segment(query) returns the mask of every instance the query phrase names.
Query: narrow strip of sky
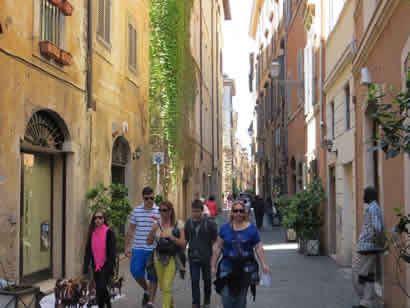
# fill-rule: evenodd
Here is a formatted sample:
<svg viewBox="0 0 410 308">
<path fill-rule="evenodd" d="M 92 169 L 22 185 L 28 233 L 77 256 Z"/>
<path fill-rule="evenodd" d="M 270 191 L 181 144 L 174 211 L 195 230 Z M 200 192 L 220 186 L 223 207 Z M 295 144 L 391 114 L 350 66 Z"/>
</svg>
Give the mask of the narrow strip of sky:
<svg viewBox="0 0 410 308">
<path fill-rule="evenodd" d="M 224 40 L 223 57 L 223 66 L 224 72 L 230 78 L 235 79 L 236 91 L 236 95 L 233 99 L 234 110 L 238 111 L 238 122 L 237 137 L 243 147 L 249 148 L 250 140 L 248 133 L 248 128 L 253 118 L 254 105 L 249 88 L 248 73 L 249 75 L 249 54 L 252 50 L 253 42 L 249 36 L 249 29 L 250 17 L 252 6 L 252 0 L 230 0 L 232 16 L 232 20 L 224 22 L 223 27 Z"/>
</svg>

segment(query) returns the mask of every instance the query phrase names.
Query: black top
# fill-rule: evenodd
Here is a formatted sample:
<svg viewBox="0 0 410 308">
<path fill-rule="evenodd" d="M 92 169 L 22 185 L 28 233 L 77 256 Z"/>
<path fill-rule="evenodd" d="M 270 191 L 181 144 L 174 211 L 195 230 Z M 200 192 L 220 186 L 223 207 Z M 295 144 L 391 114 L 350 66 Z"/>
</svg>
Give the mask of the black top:
<svg viewBox="0 0 410 308">
<path fill-rule="evenodd" d="M 187 244 L 189 243 L 188 255 L 191 261 L 196 257 L 198 252 L 200 257 L 201 261 L 210 261 L 212 254 L 212 246 L 215 241 L 217 237 L 217 227 L 216 223 L 212 220 L 206 217 L 202 217 L 199 226 L 190 217 L 185 224 L 184 228 L 185 238 Z"/>
<path fill-rule="evenodd" d="M 114 273 L 116 254 L 116 244 L 115 233 L 110 229 L 108 229 L 106 235 L 106 261 L 104 265 L 104 271 L 111 275 Z M 94 258 L 92 253 L 91 244 L 91 236 L 87 242 L 84 259 L 83 274 L 87 274 L 88 272 L 90 262 L 91 262 L 93 270 L 95 269 L 95 265 Z"/>
</svg>

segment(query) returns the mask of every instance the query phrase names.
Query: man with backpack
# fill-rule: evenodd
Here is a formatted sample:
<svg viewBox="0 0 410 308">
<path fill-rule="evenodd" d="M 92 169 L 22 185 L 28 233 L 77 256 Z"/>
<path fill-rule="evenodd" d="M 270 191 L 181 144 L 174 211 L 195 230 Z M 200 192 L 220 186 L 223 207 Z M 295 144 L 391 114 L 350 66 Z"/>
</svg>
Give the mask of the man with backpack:
<svg viewBox="0 0 410 308">
<path fill-rule="evenodd" d="M 212 246 L 217 237 L 217 225 L 206 216 L 202 215 L 204 207 L 202 200 L 194 200 L 192 204 L 192 216 L 186 221 L 184 229 L 186 242 L 189 246 L 188 251 L 188 258 L 190 267 L 193 303 L 192 308 L 200 308 L 200 279 L 201 271 L 204 284 L 204 308 L 209 308 L 210 304 L 212 284 L 211 281 L 211 266 Z"/>
</svg>

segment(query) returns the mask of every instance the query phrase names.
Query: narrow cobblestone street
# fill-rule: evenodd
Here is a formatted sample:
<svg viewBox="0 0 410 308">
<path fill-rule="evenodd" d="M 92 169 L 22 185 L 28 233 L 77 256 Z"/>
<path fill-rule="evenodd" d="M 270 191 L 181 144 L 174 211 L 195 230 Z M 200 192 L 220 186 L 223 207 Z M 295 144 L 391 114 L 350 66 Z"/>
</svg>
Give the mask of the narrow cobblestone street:
<svg viewBox="0 0 410 308">
<path fill-rule="evenodd" d="M 323 256 L 319 257 L 309 257 L 299 254 L 296 249 L 296 243 L 286 243 L 284 229 L 277 227 L 272 230 L 260 232 L 264 244 L 266 257 L 272 269 L 273 286 L 270 288 L 258 287 L 255 303 L 248 297 L 248 308 L 264 308 L 268 307 L 279 308 L 294 308 L 298 307 L 309 308 L 341 308 L 350 307 L 355 303 L 351 280 L 351 270 L 337 265 L 331 258 Z M 126 280 L 124 290 L 124 296 L 115 302 L 114 307 L 129 308 L 141 307 L 142 292 L 133 280 L 129 273 L 129 261 L 124 261 L 121 265 L 121 270 Z M 189 273 L 187 273 L 186 279 L 182 280 L 177 276 L 174 287 L 175 308 L 191 307 L 191 294 Z M 219 296 L 213 293 L 211 307 L 222 308 Z M 156 302 L 156 307 L 161 307 L 161 298 L 159 290 Z"/>
</svg>

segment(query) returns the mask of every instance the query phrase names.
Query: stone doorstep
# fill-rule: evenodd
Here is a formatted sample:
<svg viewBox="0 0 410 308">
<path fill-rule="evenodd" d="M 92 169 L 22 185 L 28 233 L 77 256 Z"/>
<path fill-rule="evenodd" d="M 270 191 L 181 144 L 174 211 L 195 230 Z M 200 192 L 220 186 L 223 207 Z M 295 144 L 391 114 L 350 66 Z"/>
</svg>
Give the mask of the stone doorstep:
<svg viewBox="0 0 410 308">
<path fill-rule="evenodd" d="M 34 286 L 39 287 L 41 292 L 48 295 L 54 292 L 54 288 L 57 280 L 55 279 L 48 279 L 50 280 L 45 280 L 34 284 Z"/>
</svg>

